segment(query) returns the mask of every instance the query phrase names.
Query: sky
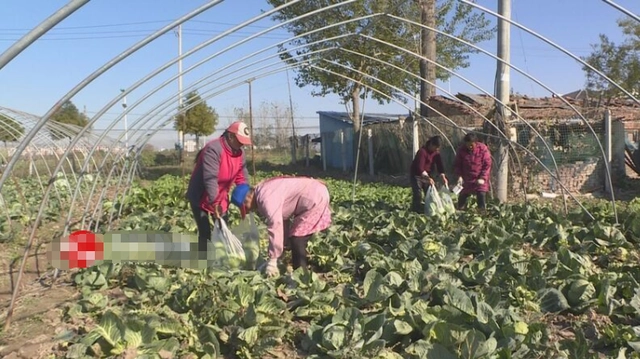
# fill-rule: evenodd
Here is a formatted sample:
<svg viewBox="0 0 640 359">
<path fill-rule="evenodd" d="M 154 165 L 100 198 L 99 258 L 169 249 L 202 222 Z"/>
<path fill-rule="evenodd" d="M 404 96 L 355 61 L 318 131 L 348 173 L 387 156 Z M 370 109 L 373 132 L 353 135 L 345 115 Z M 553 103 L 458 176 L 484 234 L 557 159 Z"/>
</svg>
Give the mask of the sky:
<svg viewBox="0 0 640 359">
<path fill-rule="evenodd" d="M 220 116 L 220 128 L 234 120 L 234 108 L 249 108 L 249 78 L 255 78 L 251 84 L 251 96 L 256 128 L 264 124 L 260 119 L 261 106 L 287 108 L 292 101 L 298 133 L 318 133 L 318 111 L 345 111 L 337 96 L 312 97 L 310 87 L 299 88 L 295 84 L 293 71 L 285 72 L 272 47 L 290 36 L 269 18 L 257 19 L 270 6 L 263 0 L 224 0 L 182 25 L 182 54 L 186 53 L 209 40 L 208 45 L 182 61 L 184 93 L 197 86 Z M 92 73 L 141 40 L 197 8 L 209 2 L 204 0 L 92 0 L 72 14 L 18 55 L 0 71 L 0 106 L 43 116 L 60 99 Z M 178 63 L 170 64 L 179 54 L 179 43 L 175 31 L 169 31 L 122 61 L 91 82 L 71 99 L 78 108 L 96 121 L 92 126 L 97 130 L 106 130 L 123 111 L 122 101 L 116 99 L 122 89 L 129 89 L 164 66 L 163 71 L 140 84 L 127 95 L 129 141 L 134 141 L 155 129 L 176 110 L 178 87 Z M 512 19 L 578 56 L 586 56 L 602 32 L 618 43 L 623 37 L 615 21 L 624 14 L 601 0 L 512 0 Z M 571 92 L 584 87 L 585 78 L 580 63 L 542 40 L 512 25 L 511 30 L 511 64 L 558 94 Z M 0 15 L 0 54 L 22 36 L 68 2 L 66 0 L 3 0 Z M 470 56 L 470 67 L 458 70 L 449 82 L 439 84 L 438 93 L 449 96 L 458 92 L 493 93 L 496 60 L 484 53 Z M 513 91 L 535 97 L 551 96 L 552 92 L 512 68 L 511 85 Z M 365 113 L 407 114 L 407 107 L 395 103 L 383 104 L 367 99 L 362 106 Z M 153 136 L 151 143 L 158 148 L 171 147 L 178 137 L 170 125 Z M 640 15 L 640 3 L 636 0 L 614 0 L 617 4 Z M 124 132 L 125 124 L 121 117 L 108 135 L 116 138 Z M 477 0 L 477 4 L 497 12 L 497 0 Z M 495 55 L 496 37 L 478 46 Z M 227 36 L 222 33 L 249 20 L 248 25 Z M 272 27 L 276 28 L 252 40 L 248 37 Z M 495 17 L 487 13 L 488 18 L 495 23 Z"/>
</svg>

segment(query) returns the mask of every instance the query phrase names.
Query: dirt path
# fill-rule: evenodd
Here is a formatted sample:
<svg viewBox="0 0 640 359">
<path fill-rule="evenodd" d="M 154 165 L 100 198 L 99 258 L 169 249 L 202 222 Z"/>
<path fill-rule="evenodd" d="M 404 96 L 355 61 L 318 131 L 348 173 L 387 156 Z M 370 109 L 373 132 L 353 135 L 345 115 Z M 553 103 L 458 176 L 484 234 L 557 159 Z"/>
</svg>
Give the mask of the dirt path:
<svg viewBox="0 0 640 359">
<path fill-rule="evenodd" d="M 27 358 L 48 358 L 56 344 L 56 336 L 62 334 L 65 328 L 62 322 L 62 307 L 73 300 L 77 293 L 75 289 L 69 285 L 68 274 L 58 279 L 56 283 L 52 283 L 52 270 L 47 261 L 45 245 L 39 247 L 37 255 L 35 249 L 28 258 L 15 305 L 11 324 L 7 331 L 4 331 L 4 325 L 14 286 L 17 278 L 21 257 L 15 258 L 15 248 L 9 245 L 1 245 L 0 250 L 0 266 L 2 272 L 0 276 L 0 305 L 1 309 L 0 320 L 0 357 L 8 359 Z"/>
</svg>

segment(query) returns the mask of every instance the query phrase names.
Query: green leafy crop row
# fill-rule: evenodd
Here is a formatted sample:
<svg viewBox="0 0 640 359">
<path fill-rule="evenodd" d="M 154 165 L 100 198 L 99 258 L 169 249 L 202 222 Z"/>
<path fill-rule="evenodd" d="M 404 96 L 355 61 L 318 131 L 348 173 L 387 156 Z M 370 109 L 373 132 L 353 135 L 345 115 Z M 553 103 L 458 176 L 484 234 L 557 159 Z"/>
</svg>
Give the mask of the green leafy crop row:
<svg viewBox="0 0 640 359">
<path fill-rule="evenodd" d="M 314 237 L 308 246 L 314 271 L 299 270 L 272 280 L 255 271 L 193 270 L 137 264 L 104 265 L 78 272 L 74 277 L 83 299 L 67 308 L 67 321 L 85 323 L 67 343 L 67 358 L 112 357 L 164 358 L 183 357 L 270 358 L 278 350 L 309 358 L 582 358 L 640 358 L 640 301 L 639 282 L 640 201 L 636 200 L 620 211 L 621 225 L 613 225 L 608 205 L 593 206 L 596 222 L 578 211 L 566 215 L 540 205 L 490 205 L 485 218 L 471 211 L 450 216 L 428 217 L 408 212 L 409 189 L 388 186 L 359 184 L 353 201 L 350 182 L 327 180 L 332 197 L 334 224 L 328 232 Z M 146 187 L 136 185 L 124 203 L 104 203 L 109 209 L 123 207 L 120 228 L 196 232 L 184 197 L 185 179 L 167 176 Z"/>
</svg>

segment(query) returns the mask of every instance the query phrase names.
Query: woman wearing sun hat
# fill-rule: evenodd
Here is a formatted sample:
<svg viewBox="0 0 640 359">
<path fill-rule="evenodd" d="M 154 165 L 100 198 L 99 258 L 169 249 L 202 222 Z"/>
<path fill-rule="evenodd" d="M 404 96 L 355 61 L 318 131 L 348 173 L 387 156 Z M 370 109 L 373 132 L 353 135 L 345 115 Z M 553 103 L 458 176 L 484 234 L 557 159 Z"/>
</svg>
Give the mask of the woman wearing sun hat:
<svg viewBox="0 0 640 359">
<path fill-rule="evenodd" d="M 285 232 L 290 242 L 294 270 L 300 267 L 307 268 L 307 244 L 311 236 L 330 227 L 332 221 L 331 217 L 330 198 L 329 191 L 324 183 L 316 179 L 305 177 L 282 176 L 264 180 L 253 188 L 246 184 L 236 186 L 231 197 L 231 203 L 239 207 L 243 218 L 247 212 L 254 211 L 265 221 L 269 236 L 268 261 L 266 267 L 266 274 L 270 276 L 279 274 L 277 261 L 283 252 Z M 292 218 L 292 224 L 288 227 L 286 223 Z"/>
<path fill-rule="evenodd" d="M 229 195 L 232 185 L 237 185 L 247 184 L 249 177 L 244 154 L 242 147 L 246 145 L 251 145 L 251 138 L 247 125 L 241 121 L 236 121 L 229 126 L 221 136 L 210 141 L 196 154 L 196 163 L 190 178 L 186 196 L 190 203 L 198 229 L 199 252 L 207 252 L 207 243 L 211 236 L 211 229 L 209 215 L 215 218 L 227 218 L 227 212 L 229 204 Z"/>
</svg>

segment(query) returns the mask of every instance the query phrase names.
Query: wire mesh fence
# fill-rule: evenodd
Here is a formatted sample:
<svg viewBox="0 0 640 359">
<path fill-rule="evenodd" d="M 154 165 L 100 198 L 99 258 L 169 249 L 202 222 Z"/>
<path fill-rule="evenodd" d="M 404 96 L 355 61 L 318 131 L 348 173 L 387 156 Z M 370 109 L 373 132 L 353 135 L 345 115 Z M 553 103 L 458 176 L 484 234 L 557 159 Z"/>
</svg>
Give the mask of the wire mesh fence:
<svg viewBox="0 0 640 359">
<path fill-rule="evenodd" d="M 591 192 L 603 188 L 605 181 L 605 164 L 599 142 L 604 142 L 605 136 L 604 120 L 590 120 L 589 124 L 593 131 L 581 119 L 575 120 L 564 120 L 542 121 L 532 124 L 519 124 L 515 126 L 518 146 L 514 146 L 512 151 L 519 158 L 519 164 L 511 162 L 512 182 L 511 189 L 516 192 L 537 193 L 545 192 L 552 193 L 560 193 L 563 189 L 560 183 L 570 192 Z"/>
<path fill-rule="evenodd" d="M 602 144 L 606 142 L 606 129 L 604 115 L 600 113 L 585 120 L 579 118 L 539 120 L 517 120 L 512 123 L 509 175 L 509 189 L 512 194 L 537 193 L 552 193 L 559 194 L 563 192 L 578 193 L 593 192 L 604 188 L 607 179 Z M 414 156 L 414 132 L 418 137 L 417 147 L 422 147 L 431 136 L 440 136 L 443 140 L 440 152 L 448 179 L 454 179 L 453 166 L 456 153 L 461 145 L 465 134 L 469 132 L 476 132 L 489 147 L 495 159 L 498 143 L 505 140 L 491 136 L 494 131 L 487 130 L 478 116 L 421 117 L 415 125 L 412 119 L 363 126 L 361 139 L 355 137 L 352 127 L 322 133 L 321 161 L 324 169 L 334 169 L 351 172 L 357 167 L 359 172 L 403 176 L 408 176 L 409 168 Z M 624 148 L 613 146 L 612 157 L 624 156 Z M 623 142 L 624 132 L 612 135 L 612 142 Z M 494 161 L 493 176 L 497 167 Z"/>
</svg>

